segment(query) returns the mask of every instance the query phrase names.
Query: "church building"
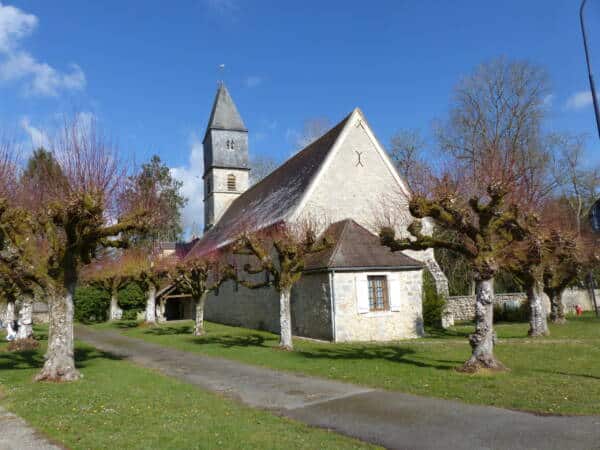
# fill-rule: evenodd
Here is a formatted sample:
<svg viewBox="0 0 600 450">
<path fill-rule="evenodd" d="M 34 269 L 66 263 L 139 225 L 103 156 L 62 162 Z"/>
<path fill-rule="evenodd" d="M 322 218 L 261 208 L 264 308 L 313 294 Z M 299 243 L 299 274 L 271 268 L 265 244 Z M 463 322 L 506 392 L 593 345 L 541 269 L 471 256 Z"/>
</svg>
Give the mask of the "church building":
<svg viewBox="0 0 600 450">
<path fill-rule="evenodd" d="M 256 231 L 280 224 L 292 224 L 309 220 L 334 239 L 334 246 L 307 258 L 304 274 L 291 292 L 293 335 L 339 342 L 360 341 L 385 341 L 422 336 L 422 287 L 423 269 L 428 268 L 443 288 L 445 279 L 430 251 L 393 253 L 379 243 L 377 232 L 383 217 L 396 228 L 398 234 L 404 235 L 411 220 L 408 208 L 409 189 L 374 134 L 361 110 L 356 108 L 330 130 L 293 156 L 258 183 L 249 186 L 248 131 L 225 85 L 221 84 L 218 89 L 204 139 L 204 213 L 205 233 L 190 248 L 184 258 L 201 257 L 233 243 L 242 231 Z M 205 308 L 205 319 L 214 322 L 279 332 L 279 295 L 273 287 L 249 290 L 230 280 L 208 297 Z M 193 318 L 190 299 L 177 294 L 174 288 L 167 288 L 161 294 L 166 301 L 167 319 Z"/>
</svg>

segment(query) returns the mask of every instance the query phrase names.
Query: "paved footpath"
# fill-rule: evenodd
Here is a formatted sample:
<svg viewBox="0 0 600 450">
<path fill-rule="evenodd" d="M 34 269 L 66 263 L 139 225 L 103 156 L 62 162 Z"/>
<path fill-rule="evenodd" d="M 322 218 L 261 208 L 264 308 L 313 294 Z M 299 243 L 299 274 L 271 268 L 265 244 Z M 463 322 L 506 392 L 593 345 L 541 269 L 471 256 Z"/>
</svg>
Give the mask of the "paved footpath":
<svg viewBox="0 0 600 450">
<path fill-rule="evenodd" d="M 331 429 L 346 435 L 394 449 L 524 449 L 531 450 L 600 449 L 600 416 L 561 417 L 536 415 L 491 407 L 470 405 L 459 402 L 409 395 L 257 367 L 229 360 L 176 350 L 122 335 L 115 331 L 96 330 L 78 325 L 76 329 L 76 337 L 100 349 L 123 357 L 136 363 L 208 390 L 221 393 L 251 406 L 271 410 L 276 413 L 311 425 Z"/>
<path fill-rule="evenodd" d="M 64 447 L 59 447 L 51 443 L 30 427 L 24 420 L 0 407 L 0 450 L 59 450 Z"/>
</svg>

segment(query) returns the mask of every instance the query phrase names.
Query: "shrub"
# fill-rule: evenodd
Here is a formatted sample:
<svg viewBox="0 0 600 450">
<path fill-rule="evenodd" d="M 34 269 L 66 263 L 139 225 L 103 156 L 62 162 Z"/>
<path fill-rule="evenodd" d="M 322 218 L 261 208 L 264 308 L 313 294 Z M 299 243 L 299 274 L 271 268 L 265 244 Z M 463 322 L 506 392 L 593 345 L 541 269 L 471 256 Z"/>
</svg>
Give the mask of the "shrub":
<svg viewBox="0 0 600 450">
<path fill-rule="evenodd" d="M 425 325 L 437 328 L 442 328 L 442 318 L 446 303 L 445 298 L 437 293 L 437 291 L 434 278 L 429 271 L 425 270 L 423 280 L 423 321 Z"/>
<path fill-rule="evenodd" d="M 81 286 L 76 289 L 74 297 L 74 312 L 75 320 L 85 323 L 98 322 L 102 322 L 107 320 L 109 306 L 110 304 L 110 296 L 108 292 L 99 288 L 91 286 Z"/>
<path fill-rule="evenodd" d="M 118 301 L 119 305 L 123 310 L 123 319 L 128 320 L 136 320 L 137 312 L 145 310 L 146 300 L 144 292 L 138 283 L 134 282 L 130 282 L 118 291 Z"/>
</svg>

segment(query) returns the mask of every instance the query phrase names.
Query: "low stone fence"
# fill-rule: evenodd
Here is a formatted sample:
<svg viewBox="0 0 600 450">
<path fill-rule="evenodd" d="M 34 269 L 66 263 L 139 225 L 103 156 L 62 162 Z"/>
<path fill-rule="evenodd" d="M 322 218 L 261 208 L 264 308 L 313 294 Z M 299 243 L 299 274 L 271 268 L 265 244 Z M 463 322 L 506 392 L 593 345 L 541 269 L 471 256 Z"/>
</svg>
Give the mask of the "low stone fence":
<svg viewBox="0 0 600 450">
<path fill-rule="evenodd" d="M 450 324 L 456 322 L 473 320 L 475 316 L 475 295 L 467 295 L 465 296 L 451 296 L 447 298 L 446 315 L 446 321 Z M 584 311 L 592 311 L 594 308 L 593 303 L 587 290 L 583 289 L 567 289 L 563 295 L 563 303 L 566 313 L 574 312 L 576 304 L 581 305 Z M 495 294 L 494 301 L 494 305 L 512 304 L 510 305 L 516 307 L 526 300 L 526 293 L 505 293 L 503 294 Z M 549 314 L 550 308 L 550 304 L 547 296 L 543 293 L 543 298 L 546 309 Z M 600 290 L 595 290 L 597 301 L 600 301 Z"/>
</svg>

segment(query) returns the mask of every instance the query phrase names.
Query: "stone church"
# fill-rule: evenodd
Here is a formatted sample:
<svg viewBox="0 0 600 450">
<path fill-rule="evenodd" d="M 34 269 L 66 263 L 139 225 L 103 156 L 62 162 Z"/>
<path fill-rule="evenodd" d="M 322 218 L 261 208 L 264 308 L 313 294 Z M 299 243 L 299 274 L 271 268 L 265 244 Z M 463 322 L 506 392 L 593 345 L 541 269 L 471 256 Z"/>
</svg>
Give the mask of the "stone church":
<svg viewBox="0 0 600 450">
<path fill-rule="evenodd" d="M 242 230 L 253 231 L 284 223 L 292 224 L 309 219 L 334 238 L 335 246 L 308 258 L 302 279 L 292 290 L 292 318 L 294 335 L 338 342 L 359 341 L 385 341 L 422 336 L 422 280 L 424 268 L 428 268 L 443 288 L 445 280 L 430 251 L 393 253 L 380 244 L 376 233 L 383 217 L 403 235 L 411 219 L 408 209 L 409 189 L 374 134 L 361 110 L 357 108 L 326 133 L 293 156 L 255 185 L 249 186 L 249 162 L 248 131 L 225 85 L 221 84 L 218 88 L 204 139 L 204 235 L 194 243 L 186 245 L 180 253 L 183 258 L 199 257 L 233 242 Z M 209 321 L 279 332 L 279 297 L 274 288 L 249 290 L 230 280 L 207 298 L 204 317 Z M 192 307 L 190 299 L 178 294 L 174 288 L 168 288 L 160 292 L 166 304 L 166 319 L 192 318 Z"/>
</svg>

